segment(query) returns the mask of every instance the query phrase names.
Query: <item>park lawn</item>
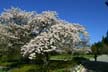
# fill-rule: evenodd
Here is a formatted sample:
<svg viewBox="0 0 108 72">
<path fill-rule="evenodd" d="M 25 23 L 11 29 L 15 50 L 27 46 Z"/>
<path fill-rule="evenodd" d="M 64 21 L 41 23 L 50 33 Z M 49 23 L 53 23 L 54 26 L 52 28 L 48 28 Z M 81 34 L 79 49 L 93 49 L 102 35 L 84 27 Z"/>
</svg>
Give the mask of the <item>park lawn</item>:
<svg viewBox="0 0 108 72">
<path fill-rule="evenodd" d="M 76 65 L 76 62 L 70 61 L 56 60 L 50 60 L 49 63 L 47 71 L 50 72 L 63 72 L 70 71 L 68 70 Z M 24 64 L 20 66 L 15 68 L 10 69 L 10 72 L 42 72 L 44 71 L 40 71 L 43 70 L 42 66 L 44 65 L 39 64 L 41 65 L 37 64 Z"/>
<path fill-rule="evenodd" d="M 85 58 L 90 59 L 94 57 L 94 55 L 77 55 L 65 54 L 61 54 L 53 56 L 52 57 L 51 55 L 50 60 L 72 60 L 72 58 L 77 57 L 81 57 Z"/>
<path fill-rule="evenodd" d="M 94 55 L 79 55 L 79 57 L 81 57 L 91 60 L 89 59 L 94 58 Z"/>
<path fill-rule="evenodd" d="M 21 65 L 21 66 L 16 68 L 10 69 L 10 72 L 38 72 L 40 68 L 40 66 L 35 64 L 23 64 L 25 65 Z"/>
<path fill-rule="evenodd" d="M 51 72 L 68 72 L 68 70 L 78 64 L 75 62 L 77 61 L 71 60 L 75 57 L 83 57 L 89 59 L 93 57 L 93 55 L 75 55 L 73 56 L 69 54 L 58 54 L 60 55 L 50 56 L 50 58 L 48 67 L 48 71 Z M 15 67 L 10 69 L 8 69 L 12 72 L 37 72 L 41 70 L 42 70 L 42 65 L 38 64 L 20 64 Z M 11 66 L 12 63 L 14 65 L 16 63 L 12 62 L 1 62 L 0 65 L 3 66 Z"/>
<path fill-rule="evenodd" d="M 58 55 L 52 56 L 51 55 L 50 60 L 72 60 L 72 58 L 73 56 L 69 54 L 60 54 Z"/>
</svg>

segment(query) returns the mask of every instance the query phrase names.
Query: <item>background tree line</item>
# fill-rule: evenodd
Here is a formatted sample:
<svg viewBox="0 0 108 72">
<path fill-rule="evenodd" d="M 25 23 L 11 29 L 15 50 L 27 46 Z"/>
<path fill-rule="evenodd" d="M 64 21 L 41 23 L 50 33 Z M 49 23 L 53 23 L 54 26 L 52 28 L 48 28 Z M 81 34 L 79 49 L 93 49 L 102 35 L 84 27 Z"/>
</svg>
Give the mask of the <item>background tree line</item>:
<svg viewBox="0 0 108 72">
<path fill-rule="evenodd" d="M 94 43 L 91 47 L 93 53 L 96 54 L 108 54 L 108 31 L 107 31 L 105 36 L 103 36 L 101 41 Z"/>
</svg>

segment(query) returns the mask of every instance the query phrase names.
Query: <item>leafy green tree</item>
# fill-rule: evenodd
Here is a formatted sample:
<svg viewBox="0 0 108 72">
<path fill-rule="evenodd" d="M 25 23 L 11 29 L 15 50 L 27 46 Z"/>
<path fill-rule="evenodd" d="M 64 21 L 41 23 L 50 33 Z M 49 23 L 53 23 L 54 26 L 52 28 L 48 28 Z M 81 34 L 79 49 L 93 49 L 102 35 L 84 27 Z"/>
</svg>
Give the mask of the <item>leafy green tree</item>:
<svg viewBox="0 0 108 72">
<path fill-rule="evenodd" d="M 102 38 L 103 49 L 102 50 L 104 54 L 108 54 L 108 32 L 107 30 L 106 36 Z"/>
<path fill-rule="evenodd" d="M 107 30 L 106 36 L 104 36 L 100 42 L 94 43 L 91 47 L 91 49 L 93 53 L 93 54 L 97 55 L 95 54 L 99 55 L 97 54 L 108 54 L 108 32 Z"/>
<path fill-rule="evenodd" d="M 91 49 L 94 55 L 95 61 L 97 61 L 97 55 L 101 54 L 101 51 L 102 47 L 103 47 L 101 42 L 96 42 L 98 43 L 94 43 L 91 47 Z"/>
</svg>

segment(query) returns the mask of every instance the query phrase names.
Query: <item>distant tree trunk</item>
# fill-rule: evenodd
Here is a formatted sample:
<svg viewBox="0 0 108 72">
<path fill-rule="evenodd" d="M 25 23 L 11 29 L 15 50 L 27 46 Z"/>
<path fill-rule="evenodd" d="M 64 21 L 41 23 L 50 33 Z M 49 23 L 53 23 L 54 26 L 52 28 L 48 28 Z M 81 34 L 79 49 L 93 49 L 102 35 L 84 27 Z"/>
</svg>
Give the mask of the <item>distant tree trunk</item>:
<svg viewBox="0 0 108 72">
<path fill-rule="evenodd" d="M 94 54 L 94 58 L 96 62 L 97 60 L 97 54 Z"/>
<path fill-rule="evenodd" d="M 45 53 L 45 54 L 43 58 L 43 72 L 48 72 L 48 67 L 49 61 L 49 57 L 48 53 Z"/>
</svg>

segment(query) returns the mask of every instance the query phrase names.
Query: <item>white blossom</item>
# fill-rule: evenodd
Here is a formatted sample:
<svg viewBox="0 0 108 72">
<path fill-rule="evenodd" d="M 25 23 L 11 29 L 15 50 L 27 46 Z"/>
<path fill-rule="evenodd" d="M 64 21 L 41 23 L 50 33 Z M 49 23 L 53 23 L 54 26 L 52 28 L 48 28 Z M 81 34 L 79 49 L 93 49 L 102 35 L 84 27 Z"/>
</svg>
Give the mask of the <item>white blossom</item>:
<svg viewBox="0 0 108 72">
<path fill-rule="evenodd" d="M 77 43 L 81 42 L 81 39 L 80 34 L 81 34 L 85 37 L 89 36 L 88 35 L 87 31 L 86 31 L 85 27 L 82 26 L 78 24 L 74 23 L 70 23 L 62 20 L 58 17 L 56 12 L 52 11 L 45 11 L 39 14 L 38 13 L 34 11 L 30 12 L 25 11 L 18 8 L 13 8 L 13 7 L 10 9 L 8 9 L 0 15 L 0 35 L 2 38 L 5 34 L 5 36 L 10 38 L 14 41 L 13 44 L 16 45 L 16 44 L 21 46 L 21 54 L 24 56 L 28 56 L 28 58 L 33 59 L 39 54 L 44 55 L 42 54 L 47 53 L 60 49 L 69 48 L 67 49 L 74 50 L 72 49 L 77 47 L 75 46 L 79 44 Z M 11 46 L 12 46 L 11 42 L 10 45 Z"/>
</svg>

